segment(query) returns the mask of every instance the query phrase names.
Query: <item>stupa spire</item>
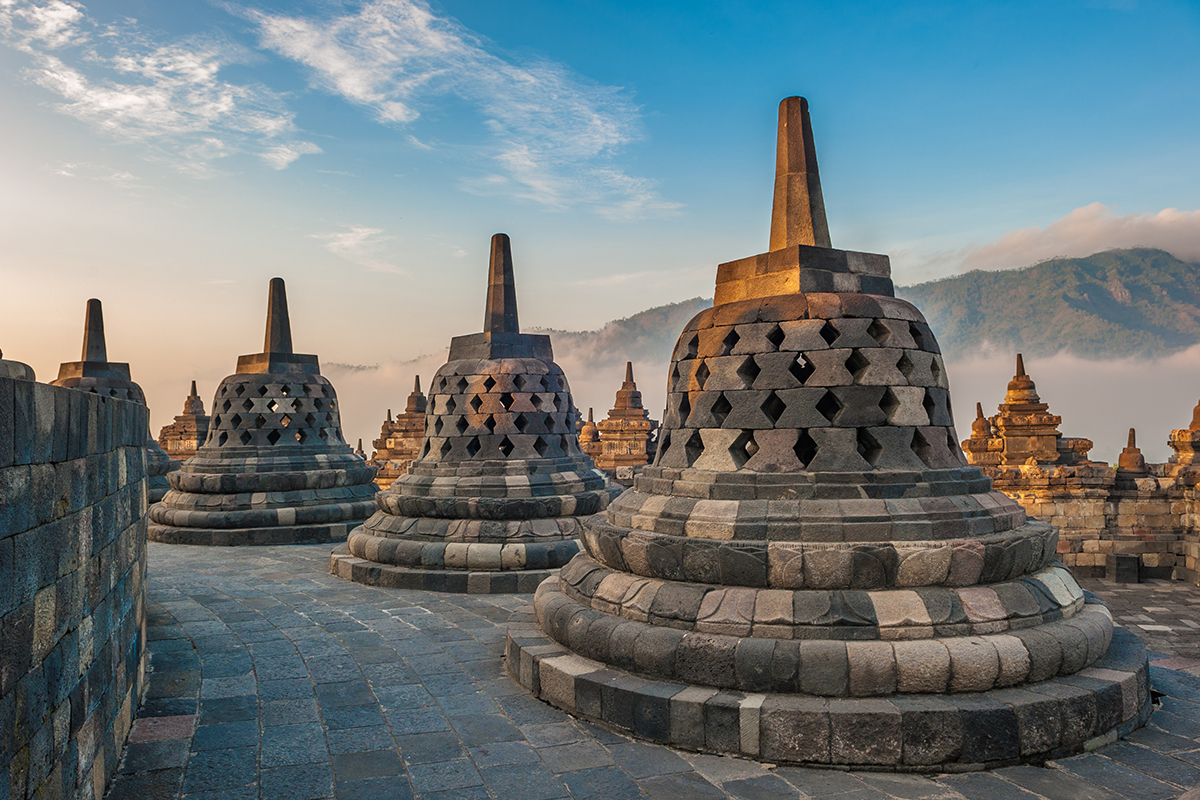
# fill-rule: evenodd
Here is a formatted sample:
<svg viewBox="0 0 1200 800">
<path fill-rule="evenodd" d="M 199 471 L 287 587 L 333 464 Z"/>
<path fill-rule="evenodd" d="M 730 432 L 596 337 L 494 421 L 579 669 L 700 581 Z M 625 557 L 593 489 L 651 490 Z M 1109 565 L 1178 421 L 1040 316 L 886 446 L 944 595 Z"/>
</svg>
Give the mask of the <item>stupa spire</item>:
<svg viewBox="0 0 1200 800">
<path fill-rule="evenodd" d="M 414 384 L 413 393 L 419 394 L 421 391 L 419 374 L 414 377 Z"/>
<path fill-rule="evenodd" d="M 102 363 L 107 362 L 105 335 L 101 300 L 92 298 L 87 301 L 83 347 L 81 360 L 85 362 Z"/>
<path fill-rule="evenodd" d="M 196 381 L 194 380 L 191 381 L 190 397 L 198 397 Z"/>
<path fill-rule="evenodd" d="M 1026 376 L 1025 368 L 1023 362 L 1023 354 L 1018 353 L 1016 357 L 1016 376 L 1021 377 Z"/>
<path fill-rule="evenodd" d="M 773 251 L 797 245 L 806 245 L 830 248 L 831 244 L 821 188 L 814 142 L 807 99 L 800 97 L 789 97 L 782 100 L 779 107 L 776 172 L 769 250 Z"/>
<path fill-rule="evenodd" d="M 266 332 L 264 348 L 264 353 L 292 354 L 293 350 L 289 316 L 287 302 L 285 284 L 283 278 L 275 277 L 270 280 Z"/>
<path fill-rule="evenodd" d="M 627 384 L 634 384 L 634 377 L 633 373 L 632 362 L 627 362 L 625 380 L 624 382 Z"/>
<path fill-rule="evenodd" d="M 519 327 L 510 240 L 508 234 L 498 233 L 492 237 L 490 255 L 488 288 L 484 327 L 484 333 L 519 333 Z"/>
</svg>

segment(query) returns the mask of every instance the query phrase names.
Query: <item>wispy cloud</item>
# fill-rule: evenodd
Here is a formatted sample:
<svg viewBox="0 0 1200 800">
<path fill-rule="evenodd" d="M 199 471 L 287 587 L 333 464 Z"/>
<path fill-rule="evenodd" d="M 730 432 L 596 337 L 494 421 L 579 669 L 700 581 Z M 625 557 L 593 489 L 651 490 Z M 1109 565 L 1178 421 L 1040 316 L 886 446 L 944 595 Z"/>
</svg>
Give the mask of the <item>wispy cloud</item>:
<svg viewBox="0 0 1200 800">
<path fill-rule="evenodd" d="M 258 83 L 236 84 L 220 78 L 221 68 L 252 59 L 253 53 L 231 42 L 216 38 L 195 36 L 164 44 L 151 42 L 132 19 L 104 26 L 89 18 L 84 5 L 70 0 L 0 0 L 0 41 L 30 56 L 31 65 L 24 73 L 26 78 L 62 99 L 54 107 L 117 139 L 146 145 L 152 157 L 166 159 L 187 172 L 206 174 L 215 160 L 239 153 L 255 154 L 273 168 L 283 169 L 302 155 L 321 152 L 317 146 L 298 137 L 293 118 L 280 95 Z"/>
<path fill-rule="evenodd" d="M 385 234 L 383 230 L 362 225 L 345 225 L 346 231 L 310 235 L 309 237 L 323 242 L 326 249 L 337 256 L 365 267 L 372 271 L 408 275 L 409 271 L 379 258 L 378 254 L 385 243 L 395 238 Z"/>
<path fill-rule="evenodd" d="M 107 183 L 122 189 L 133 189 L 142 186 L 140 179 L 130 172 L 84 162 L 78 163 L 62 162 L 50 167 L 50 172 L 56 176 L 71 178 L 84 178 Z"/>
<path fill-rule="evenodd" d="M 967 271 L 977 269 L 991 270 L 1022 267 L 1056 257 L 1080 257 L 1108 249 L 1147 246 L 1164 249 L 1184 261 L 1200 262 L 1200 210 L 1181 210 L 1169 208 L 1153 213 L 1118 214 L 1109 206 L 1093 203 L 1074 210 L 1043 228 L 1034 226 L 1010 231 L 990 241 L 973 243 L 961 248 L 927 253 L 900 251 L 896 253 L 897 261 L 919 265 L 926 272 Z"/>
<path fill-rule="evenodd" d="M 355 11 L 330 18 L 285 15 L 250 9 L 237 10 L 256 25 L 264 46 L 313 69 L 315 85 L 372 110 L 380 122 L 403 128 L 419 118 L 422 106 L 446 95 L 456 95 L 480 112 L 489 139 L 484 151 L 494 166 L 483 174 L 464 180 L 463 187 L 473 192 L 509 194 L 557 208 L 586 204 L 611 217 L 635 217 L 674 210 L 679 205 L 662 200 L 650 180 L 629 175 L 613 163 L 616 152 L 641 135 L 638 110 L 621 89 L 598 85 L 557 63 L 546 61 L 517 61 L 452 19 L 438 15 L 422 0 L 369 0 Z M 429 142 L 418 142 L 409 134 L 406 138 L 417 147 L 437 147 Z"/>
</svg>

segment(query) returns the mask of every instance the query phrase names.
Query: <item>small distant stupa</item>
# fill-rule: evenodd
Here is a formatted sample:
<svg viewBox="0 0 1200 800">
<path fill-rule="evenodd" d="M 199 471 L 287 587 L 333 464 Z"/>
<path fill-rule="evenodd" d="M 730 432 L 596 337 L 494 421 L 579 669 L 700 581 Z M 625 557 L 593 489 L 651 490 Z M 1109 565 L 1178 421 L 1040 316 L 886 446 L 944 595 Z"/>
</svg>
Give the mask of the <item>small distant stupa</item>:
<svg viewBox="0 0 1200 800">
<path fill-rule="evenodd" d="M 414 378 L 413 392 L 408 396 L 405 411 L 393 420 L 391 409 L 388 409 L 386 418 L 381 428 L 380 438 L 373 442 L 374 452 L 369 463 L 377 467 L 376 485 L 382 490 L 386 490 L 399 477 L 407 472 L 409 464 L 417 457 L 425 435 L 427 400 L 421 390 L 419 375 Z"/>
<path fill-rule="evenodd" d="M 163 450 L 176 460 L 183 461 L 193 456 L 206 439 L 211 418 L 205 412 L 203 401 L 197 394 L 196 382 L 192 380 L 190 394 L 185 399 L 182 413 L 174 418 L 174 421 L 161 429 L 158 441 Z"/>
<path fill-rule="evenodd" d="M 658 423 L 650 418 L 642 402 L 642 396 L 635 383 L 632 362 L 627 362 L 625 380 L 616 395 L 616 400 L 606 419 L 596 425 L 602 450 L 595 458 L 596 466 L 614 476 L 620 468 L 637 468 L 649 463 L 652 454 L 650 444 Z"/>
</svg>

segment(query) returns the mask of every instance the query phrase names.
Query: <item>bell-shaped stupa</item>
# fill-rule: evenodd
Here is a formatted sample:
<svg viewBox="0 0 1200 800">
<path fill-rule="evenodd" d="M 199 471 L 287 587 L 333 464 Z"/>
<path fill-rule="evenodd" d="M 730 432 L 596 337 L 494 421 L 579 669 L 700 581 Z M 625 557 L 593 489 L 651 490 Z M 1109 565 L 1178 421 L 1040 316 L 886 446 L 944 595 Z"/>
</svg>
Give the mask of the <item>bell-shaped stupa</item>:
<svg viewBox="0 0 1200 800">
<path fill-rule="evenodd" d="M 509 236 L 497 233 L 492 239 L 484 332 L 452 338 L 448 362 L 440 368 L 431 381 L 425 438 L 419 456 L 388 490 L 377 495 L 378 511 L 348 538 L 348 553 L 339 548 L 332 557 L 331 570 L 344 578 L 374 585 L 476 593 L 529 592 L 578 552 L 582 517 L 602 511 L 619 489 L 611 489 L 605 476 L 579 448 L 575 424 L 578 416 L 564 371 L 554 362 L 548 335 L 520 333 Z"/>
<path fill-rule="evenodd" d="M 771 252 L 718 266 L 715 304 L 685 326 L 670 366 L 668 405 L 656 459 L 606 511 L 585 521 L 584 552 L 536 590 L 533 620 L 510 623 L 506 663 L 523 685 L 553 705 L 643 737 L 695 750 L 737 754 L 769 761 L 904 770 L 979 768 L 1081 750 L 1093 738 L 1131 730 L 1149 713 L 1145 649 L 1126 631 L 1116 635 L 1108 608 L 1085 593 L 1056 559 L 1056 530 L 1033 520 L 966 461 L 956 442 L 945 370 L 935 338 L 918 309 L 894 297 L 888 257 L 830 248 L 806 100 L 796 96 L 781 103 Z"/>
<path fill-rule="evenodd" d="M 131 380 L 129 363 L 108 362 L 101 300 L 89 299 L 86 307 L 84 336 L 81 361 L 61 363 L 57 379 L 50 384 L 77 389 L 146 405 L 145 396 L 140 386 Z M 167 478 L 168 473 L 179 468 L 179 463 L 172 460 L 153 438 L 147 428 L 147 447 L 148 503 L 155 503 L 162 499 L 169 489 Z"/>
<path fill-rule="evenodd" d="M 339 541 L 373 510 L 375 468 L 367 465 L 343 439 L 337 396 L 331 383 L 320 374 L 317 356 L 293 353 L 284 281 L 275 277 L 270 284 L 265 348 L 262 353 L 239 356 L 236 373 L 224 379 L 215 393 L 207 439 L 192 458 L 170 476 L 172 491 L 150 509 L 149 538 L 154 541 L 181 544 L 224 545 L 260 545 Z"/>
</svg>

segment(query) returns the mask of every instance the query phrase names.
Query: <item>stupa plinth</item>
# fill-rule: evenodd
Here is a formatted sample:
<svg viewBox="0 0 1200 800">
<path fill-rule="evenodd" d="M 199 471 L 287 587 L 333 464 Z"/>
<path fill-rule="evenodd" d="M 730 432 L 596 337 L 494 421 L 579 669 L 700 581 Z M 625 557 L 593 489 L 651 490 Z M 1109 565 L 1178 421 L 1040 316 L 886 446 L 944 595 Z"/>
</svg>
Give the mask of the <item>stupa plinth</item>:
<svg viewBox="0 0 1200 800">
<path fill-rule="evenodd" d="M 492 240 L 484 332 L 452 338 L 449 359 L 431 380 L 425 440 L 410 469 L 375 499 L 379 510 L 349 537 L 346 550 L 335 550 L 330 569 L 340 576 L 372 585 L 478 593 L 530 591 L 578 552 L 581 518 L 602 511 L 617 492 L 579 447 L 575 431 L 577 414 L 564 371 L 554 362 L 549 336 L 519 331 L 510 241 L 505 234 L 496 234 Z"/>
<path fill-rule="evenodd" d="M 160 430 L 158 442 L 164 451 L 174 459 L 182 461 L 193 456 L 206 440 L 211 417 L 206 414 L 202 400 L 198 395 L 195 381 L 192 380 L 190 393 L 185 399 L 181 415 L 174 416 L 174 421 Z"/>
<path fill-rule="evenodd" d="M 389 408 L 379 438 L 373 442 L 374 452 L 370 463 L 378 468 L 376 483 L 381 490 L 386 490 L 397 478 L 406 473 L 409 465 L 418 455 L 424 439 L 427 401 L 420 387 L 420 377 L 415 376 L 413 392 L 408 396 L 405 411 L 394 418 Z"/>
<path fill-rule="evenodd" d="M 944 365 L 935 339 L 918 308 L 893 296 L 888 256 L 834 250 L 829 245 L 806 101 L 788 97 L 780 106 L 778 165 L 770 253 L 718 266 L 717 304 L 688 323 L 672 356 L 667 409 L 656 459 L 606 511 L 585 521 L 584 551 L 536 590 L 533 617 L 509 623 L 506 664 L 523 686 L 555 706 L 644 738 L 690 749 L 789 763 L 901 770 L 975 769 L 1079 751 L 1096 737 L 1126 732 L 1142 723 L 1150 711 L 1145 650 L 1135 636 L 1114 627 L 1107 607 L 1084 592 L 1055 558 L 1056 530 L 1030 519 L 977 468 L 968 465 L 956 442 Z"/>
<path fill-rule="evenodd" d="M 634 380 L 632 363 L 627 361 L 625 379 L 617 393 L 614 406 L 609 412 L 607 418 L 596 425 L 602 451 L 595 459 L 597 467 L 613 475 L 623 468 L 633 469 L 644 466 L 650 459 L 650 441 L 658 422 L 649 418 Z"/>
<path fill-rule="evenodd" d="M 138 384 L 132 381 L 128 363 L 110 362 L 107 357 L 105 332 L 101 300 L 89 299 L 86 308 L 83 347 L 80 361 L 60 363 L 58 378 L 50 384 L 84 391 L 146 405 L 144 392 Z M 160 500 L 169 489 L 167 474 L 179 468 L 179 463 L 172 460 L 153 438 L 147 428 L 147 447 L 148 503 L 154 503 Z"/>
<path fill-rule="evenodd" d="M 192 458 L 169 477 L 172 490 L 150 510 L 149 539 L 165 543 L 207 545 L 260 545 L 342 541 L 350 529 L 374 510 L 374 469 L 353 453 L 342 435 L 336 391 L 320 373 L 317 355 L 294 354 L 284 281 L 275 277 L 270 284 L 264 352 L 238 357 L 236 373 L 225 378 L 216 390 L 207 439 Z"/>
</svg>

